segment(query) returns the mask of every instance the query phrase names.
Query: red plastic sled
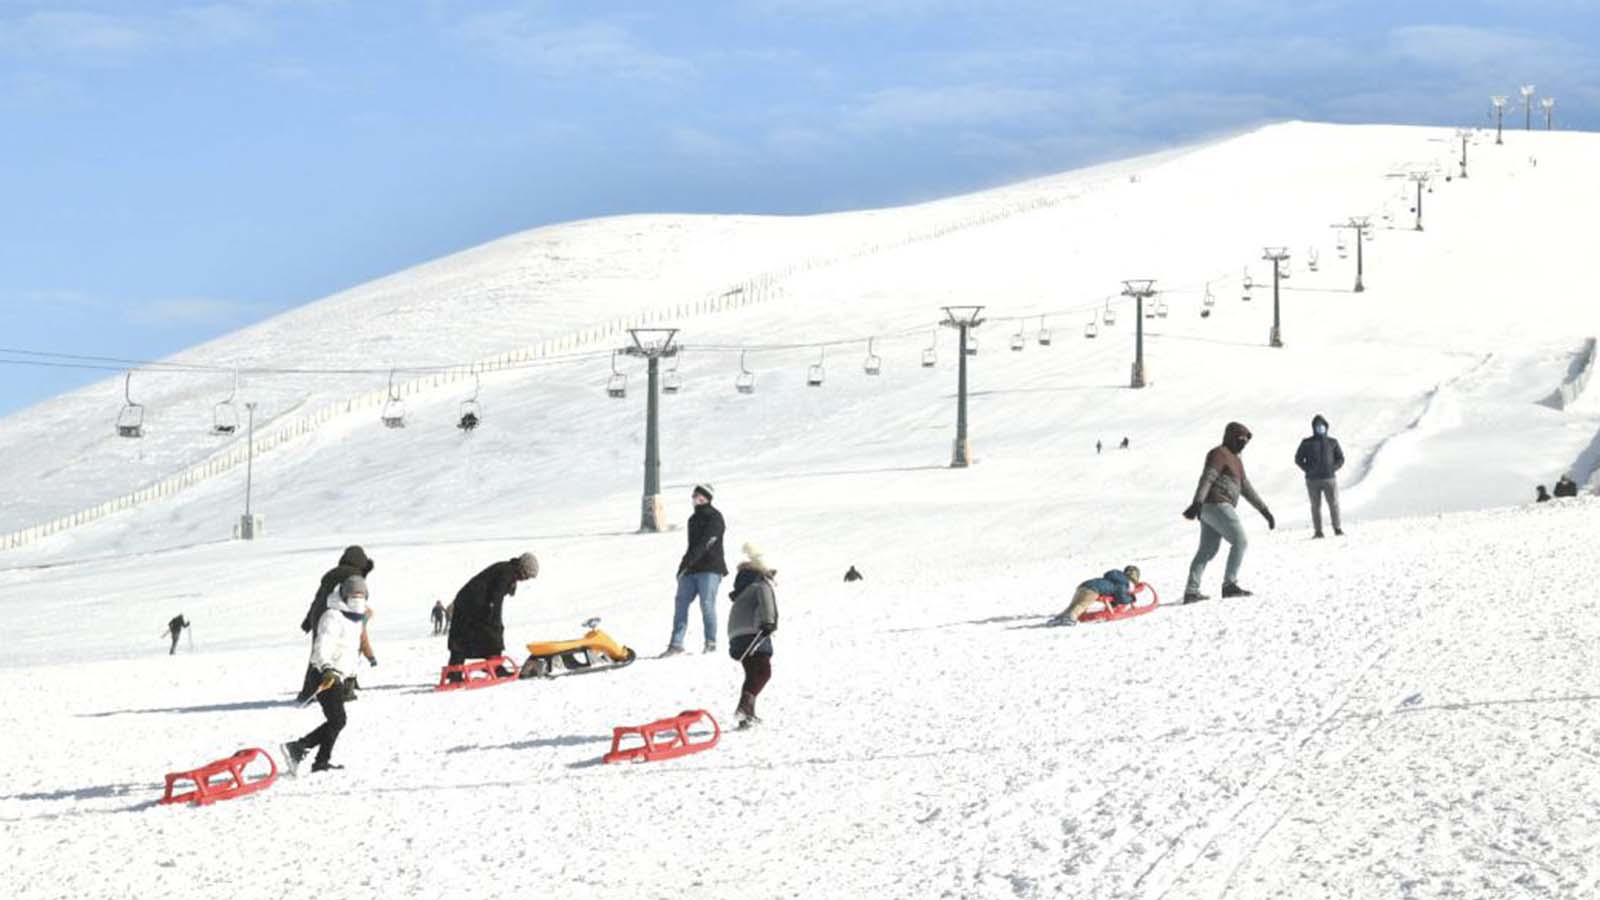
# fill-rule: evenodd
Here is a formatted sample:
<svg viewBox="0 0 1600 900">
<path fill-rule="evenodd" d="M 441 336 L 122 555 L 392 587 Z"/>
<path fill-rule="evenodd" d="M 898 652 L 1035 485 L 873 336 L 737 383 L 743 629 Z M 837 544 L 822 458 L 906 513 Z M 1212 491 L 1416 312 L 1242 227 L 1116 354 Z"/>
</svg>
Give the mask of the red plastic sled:
<svg viewBox="0 0 1600 900">
<path fill-rule="evenodd" d="M 1159 606 L 1159 597 L 1152 585 L 1141 582 L 1134 587 L 1133 593 L 1135 597 L 1134 603 L 1118 607 L 1112 605 L 1110 596 L 1102 595 L 1097 598 L 1100 605 L 1097 609 L 1093 607 L 1080 615 L 1078 622 L 1113 621 L 1136 617 L 1151 612 Z M 1139 603 L 1138 595 L 1147 589 L 1150 595 L 1149 602 L 1144 604 Z"/>
<path fill-rule="evenodd" d="M 704 710 L 686 710 L 676 716 L 639 726 L 619 726 L 614 728 L 612 750 L 603 757 L 603 763 L 655 761 L 674 758 L 707 750 L 717 745 L 720 739 L 720 727 L 710 713 Z M 703 719 L 711 724 L 713 732 L 709 740 L 693 743 L 689 740 L 688 729 Z M 622 748 L 623 739 L 630 735 L 638 736 L 644 743 L 640 746 Z"/>
<path fill-rule="evenodd" d="M 442 666 L 439 682 L 435 691 L 442 691 L 462 689 L 474 689 L 518 681 L 518 666 L 507 657 L 498 656 L 489 659 L 452 666 Z M 498 675 L 498 670 L 503 667 L 512 673 L 507 676 Z M 457 681 L 450 681 L 450 675 L 460 675 L 461 679 Z"/>
<path fill-rule="evenodd" d="M 191 803 L 202 806 L 221 800 L 231 799 L 264 790 L 276 780 L 278 772 L 275 762 L 264 750 L 257 748 L 242 749 L 229 757 L 189 771 L 170 773 L 165 776 L 166 788 L 160 804 Z M 252 780 L 246 778 L 245 769 L 256 760 L 264 760 L 269 768 L 267 773 Z M 186 779 L 194 784 L 193 790 L 174 794 L 176 783 Z"/>
</svg>

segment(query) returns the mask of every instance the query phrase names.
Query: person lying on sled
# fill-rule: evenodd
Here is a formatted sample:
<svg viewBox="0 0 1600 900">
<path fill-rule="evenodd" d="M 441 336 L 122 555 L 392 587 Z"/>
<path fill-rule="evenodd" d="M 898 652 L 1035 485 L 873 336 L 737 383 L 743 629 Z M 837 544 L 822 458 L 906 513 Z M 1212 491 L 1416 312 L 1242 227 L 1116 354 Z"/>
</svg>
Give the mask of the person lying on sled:
<svg viewBox="0 0 1600 900">
<path fill-rule="evenodd" d="M 1134 603 L 1134 589 L 1140 582 L 1140 571 L 1137 566 L 1130 565 L 1121 570 L 1111 570 L 1098 577 L 1082 582 L 1077 588 L 1067 608 L 1049 620 L 1048 624 L 1072 626 L 1077 624 L 1080 617 L 1101 596 L 1109 597 L 1112 607 L 1121 607 Z"/>
</svg>

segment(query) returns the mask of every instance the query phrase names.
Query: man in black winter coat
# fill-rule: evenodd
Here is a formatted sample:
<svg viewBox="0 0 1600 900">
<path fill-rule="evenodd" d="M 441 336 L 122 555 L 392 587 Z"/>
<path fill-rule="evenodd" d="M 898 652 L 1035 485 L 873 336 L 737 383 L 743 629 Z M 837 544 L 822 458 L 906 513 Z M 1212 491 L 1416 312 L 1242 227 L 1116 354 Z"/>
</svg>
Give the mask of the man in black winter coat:
<svg viewBox="0 0 1600 900">
<path fill-rule="evenodd" d="M 704 637 L 704 652 L 715 652 L 717 631 L 716 596 L 721 578 L 728 574 L 723 549 L 725 526 L 723 516 L 713 505 L 713 490 L 709 484 L 695 485 L 692 494 L 695 510 L 688 522 L 688 546 L 678 568 L 673 627 L 668 647 L 663 656 L 670 656 L 684 652 L 683 645 L 687 630 L 689 609 L 697 597 L 701 608 Z"/>
<path fill-rule="evenodd" d="M 1336 535 L 1343 536 L 1338 495 L 1337 473 L 1345 461 L 1339 442 L 1329 435 L 1328 421 L 1319 414 L 1312 419 L 1313 435 L 1301 441 L 1296 453 L 1295 463 L 1304 472 L 1311 506 L 1315 538 L 1323 538 L 1321 500 L 1326 496 L 1332 525 Z"/>
<path fill-rule="evenodd" d="M 312 602 L 300 626 L 303 632 L 310 634 L 314 640 L 314 632 L 317 624 L 327 607 L 327 599 L 337 587 L 353 576 L 359 576 L 364 579 L 371 573 L 375 564 L 359 545 L 351 545 L 344 550 L 337 565 L 322 576 Z M 321 680 L 321 671 L 308 663 L 297 700 L 303 703 L 314 695 Z"/>
<path fill-rule="evenodd" d="M 506 597 L 515 595 L 518 583 L 536 577 L 539 569 L 537 558 L 530 552 L 513 559 L 494 563 L 471 578 L 458 592 L 452 604 L 448 641 L 449 666 L 460 665 L 468 659 L 489 659 L 504 654 L 503 604 Z"/>
</svg>

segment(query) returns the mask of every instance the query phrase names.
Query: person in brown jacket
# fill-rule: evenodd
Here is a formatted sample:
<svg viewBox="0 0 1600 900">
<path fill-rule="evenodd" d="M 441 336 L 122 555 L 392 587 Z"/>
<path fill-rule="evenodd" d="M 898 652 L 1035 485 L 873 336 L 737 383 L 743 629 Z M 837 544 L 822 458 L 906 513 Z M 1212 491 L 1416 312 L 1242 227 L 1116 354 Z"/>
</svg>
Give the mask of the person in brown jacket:
<svg viewBox="0 0 1600 900">
<path fill-rule="evenodd" d="M 1246 477 L 1240 455 L 1252 437 L 1248 428 L 1236 421 L 1226 425 L 1223 443 L 1209 451 L 1205 459 L 1204 468 L 1191 505 L 1182 513 L 1185 518 L 1201 522 L 1200 545 L 1192 562 L 1183 602 L 1189 603 L 1208 598 L 1199 592 L 1200 582 L 1207 565 L 1215 556 L 1223 539 L 1230 544 L 1222 588 L 1223 598 L 1248 596 L 1252 593 L 1238 586 L 1236 578 L 1249 542 L 1236 510 L 1238 500 L 1242 496 L 1263 515 L 1270 529 L 1275 529 L 1275 519 Z"/>
</svg>

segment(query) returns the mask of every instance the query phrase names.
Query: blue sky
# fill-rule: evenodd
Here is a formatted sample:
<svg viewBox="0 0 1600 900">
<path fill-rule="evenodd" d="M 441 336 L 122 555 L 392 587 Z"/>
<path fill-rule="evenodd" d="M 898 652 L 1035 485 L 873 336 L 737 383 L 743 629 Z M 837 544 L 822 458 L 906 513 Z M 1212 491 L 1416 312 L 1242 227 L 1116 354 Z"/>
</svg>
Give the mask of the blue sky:
<svg viewBox="0 0 1600 900">
<path fill-rule="evenodd" d="M 1557 98 L 1557 125 L 1592 130 L 1600 120 L 1600 14 L 1580 0 L 1349 3 L 1197 0 L 950 2 L 946 0 L 744 0 L 642 3 L 443 0 L 223 0 L 211 3 L 0 0 L 0 347 L 152 359 L 351 285 L 524 228 L 563 220 L 632 211 L 795 213 L 921 200 L 1134 153 L 1277 119 L 1482 125 L 1491 95 L 1530 81 Z M 98 373 L 0 365 L 0 415 L 102 376 Z"/>
</svg>

